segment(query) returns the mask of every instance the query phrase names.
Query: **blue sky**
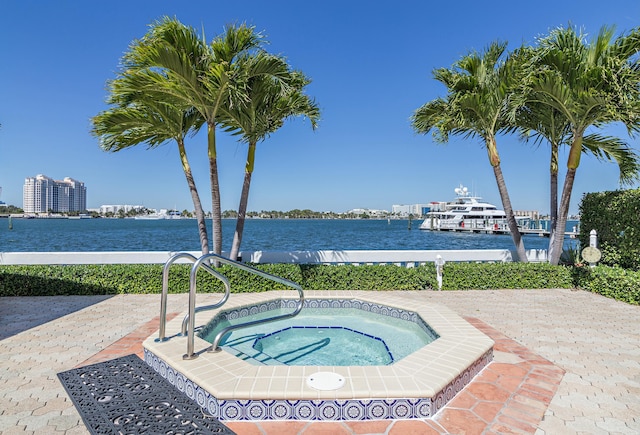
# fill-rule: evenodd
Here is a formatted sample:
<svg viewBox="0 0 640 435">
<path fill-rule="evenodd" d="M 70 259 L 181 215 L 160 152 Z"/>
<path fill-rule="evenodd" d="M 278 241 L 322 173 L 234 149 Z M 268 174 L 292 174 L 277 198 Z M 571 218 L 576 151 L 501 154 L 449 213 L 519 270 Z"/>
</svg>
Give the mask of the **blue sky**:
<svg viewBox="0 0 640 435">
<path fill-rule="evenodd" d="M 174 16 L 184 23 L 205 30 L 208 39 L 222 32 L 224 25 L 246 22 L 266 34 L 269 51 L 286 56 L 292 66 L 313 79 L 307 93 L 316 99 L 323 112 L 319 127 L 315 132 L 302 120 L 293 120 L 259 146 L 248 210 L 289 210 L 295 208 L 342 212 L 353 208 L 390 209 L 393 204 L 410 204 L 453 199 L 453 189 L 461 183 L 491 202 L 501 204 L 494 177 L 481 142 L 454 137 L 447 145 L 435 144 L 430 135 L 415 135 L 408 121 L 413 111 L 429 100 L 445 95 L 444 87 L 432 78 L 433 68 L 448 67 L 470 50 L 481 50 L 494 40 L 507 40 L 511 49 L 523 43 L 530 44 L 553 28 L 575 23 L 594 35 L 602 25 L 615 25 L 620 33 L 640 24 L 640 4 L 637 0 L 583 1 L 542 0 L 522 3 L 511 0 L 440 2 L 412 1 L 381 2 L 359 1 L 288 2 L 284 1 L 96 1 L 92 2 L 5 0 L 0 3 L 0 180 L 1 200 L 21 207 L 24 178 L 42 173 L 56 179 L 70 177 L 86 182 L 89 208 L 107 204 L 142 204 L 151 208 L 193 209 L 174 143 L 150 151 L 143 146 L 115 153 L 102 152 L 90 131 L 90 118 L 106 108 L 106 82 L 115 76 L 120 59 L 132 40 L 144 36 L 149 24 L 163 16 Z M 520 143 L 515 137 L 503 137 L 498 142 L 506 182 L 514 209 L 548 211 L 548 149 Z M 247 147 L 229 136 L 219 135 L 218 143 L 222 209 L 237 209 Z M 576 178 L 571 209 L 575 213 L 583 192 L 619 189 L 617 166 L 583 158 Z M 187 149 L 206 210 L 210 207 L 205 135 L 199 134 L 188 142 Z M 627 136 L 623 129 L 613 129 L 608 132 Z M 638 139 L 628 139 L 637 149 Z"/>
</svg>

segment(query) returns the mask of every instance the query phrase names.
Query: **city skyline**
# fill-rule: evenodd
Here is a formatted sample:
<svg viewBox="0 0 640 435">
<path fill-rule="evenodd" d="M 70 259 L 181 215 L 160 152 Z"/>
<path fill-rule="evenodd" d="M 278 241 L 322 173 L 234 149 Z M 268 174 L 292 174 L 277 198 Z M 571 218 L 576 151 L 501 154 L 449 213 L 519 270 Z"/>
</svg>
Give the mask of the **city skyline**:
<svg viewBox="0 0 640 435">
<path fill-rule="evenodd" d="M 312 210 L 310 211 L 321 213 L 354 214 L 354 213 L 375 215 L 380 214 L 398 216 L 423 216 L 434 203 L 415 203 L 413 204 L 392 204 L 390 209 L 354 208 L 341 212 L 336 212 L 332 210 L 320 211 L 322 210 Z M 122 204 L 113 203 L 109 204 L 102 204 L 97 207 L 88 207 L 84 209 L 63 210 L 56 209 L 56 211 L 89 211 L 104 214 L 108 212 L 115 213 L 121 209 L 125 212 L 132 210 L 147 210 L 155 213 L 171 211 L 181 211 L 176 207 L 171 207 L 163 206 L 159 208 L 148 208 L 140 204 Z M 86 187 L 83 182 L 74 179 L 70 177 L 66 177 L 62 180 L 56 180 L 43 174 L 39 174 L 34 177 L 26 177 L 23 187 L 23 202 L 21 208 L 25 210 L 25 213 L 49 213 L 49 209 L 41 211 L 35 211 L 24 206 L 28 196 L 34 196 L 34 191 L 27 195 L 26 190 L 30 187 L 33 191 L 33 186 L 28 186 L 38 180 L 51 181 L 58 184 L 78 183 L 83 190 L 82 198 L 86 205 Z M 248 210 L 248 213 L 254 213 L 276 211 L 273 209 L 264 209 L 260 210 Z M 527 213 L 538 215 L 540 213 L 534 209 L 530 211 L 516 211 L 520 215 Z M 21 206 L 14 204 L 6 204 L 0 200 L 0 205 L 5 205 L 19 207 Z M 287 212 L 299 209 L 295 208 L 288 210 L 277 210 L 280 212 Z M 196 212 L 191 209 L 181 209 L 190 213 Z M 235 210 L 224 210 L 225 213 L 232 212 Z M 2 192 L 2 186 L 0 186 L 0 197 Z M 211 214 L 210 210 L 205 213 Z"/>
<path fill-rule="evenodd" d="M 73 174 L 91 187 L 87 208 L 113 203 L 141 204 L 149 208 L 194 209 L 174 143 L 149 151 L 144 145 L 115 153 L 102 152 L 90 131 L 90 119 L 106 108 L 106 83 L 115 77 L 120 58 L 134 39 L 142 37 L 153 21 L 171 15 L 210 38 L 221 33 L 224 25 L 246 22 L 265 34 L 268 51 L 286 56 L 290 64 L 312 78 L 307 92 L 322 108 L 319 129 L 314 132 L 304 120 L 293 120 L 258 146 L 248 210 L 277 210 L 304 209 L 341 212 L 354 208 L 387 209 L 394 204 L 413 204 L 453 200 L 455 187 L 462 184 L 489 202 L 502 206 L 494 177 L 481 141 L 453 137 L 448 145 L 437 145 L 430 136 L 414 134 L 408 118 L 424 103 L 445 94 L 445 88 L 431 77 L 434 68 L 447 67 L 472 50 L 481 51 L 494 40 L 508 41 L 511 50 L 523 44 L 531 45 L 552 28 L 574 24 L 594 36 L 603 25 L 616 25 L 617 34 L 638 25 L 640 2 L 613 0 L 604 7 L 592 0 L 581 3 L 580 9 L 569 2 L 542 0 L 533 8 L 500 0 L 490 8 L 476 2 L 459 2 L 454 13 L 449 5 L 410 1 L 374 5 L 369 2 L 327 2 L 309 18 L 309 12 L 279 0 L 280 8 L 263 2 L 166 4 L 152 1 L 110 2 L 108 6 L 61 1 L 32 7 L 28 3 L 10 2 L 3 6 L 3 24 L 0 28 L 0 50 L 7 61 L 0 70 L 0 185 L 4 187 L 0 200 L 10 205 L 22 204 L 22 184 L 27 174 Z M 548 212 L 549 154 L 547 145 L 522 144 L 515 136 L 499 136 L 498 143 L 504 175 L 514 209 Z M 246 147 L 230 135 L 218 134 L 218 157 L 223 210 L 237 210 L 244 171 Z M 617 166 L 584 155 L 576 177 L 570 212 L 574 214 L 583 193 L 619 189 Z M 187 141 L 187 149 L 205 210 L 211 210 L 205 135 L 201 132 Z M 629 139 L 623 127 L 615 126 L 606 130 L 638 148 L 638 139 Z M 563 180 L 566 149 L 560 152 L 560 184 Z M 50 47 L 33 56 L 34 47 Z"/>
</svg>

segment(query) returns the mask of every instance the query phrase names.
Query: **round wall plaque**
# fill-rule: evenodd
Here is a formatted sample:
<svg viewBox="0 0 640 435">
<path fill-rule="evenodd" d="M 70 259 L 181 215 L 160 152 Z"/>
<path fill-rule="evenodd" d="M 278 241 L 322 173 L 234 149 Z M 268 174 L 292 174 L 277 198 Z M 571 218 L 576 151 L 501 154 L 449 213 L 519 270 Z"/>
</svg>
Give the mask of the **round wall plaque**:
<svg viewBox="0 0 640 435">
<path fill-rule="evenodd" d="M 601 251 L 594 247 L 590 246 L 583 249 L 581 254 L 583 259 L 588 262 L 591 263 L 597 263 L 601 258 Z"/>
</svg>

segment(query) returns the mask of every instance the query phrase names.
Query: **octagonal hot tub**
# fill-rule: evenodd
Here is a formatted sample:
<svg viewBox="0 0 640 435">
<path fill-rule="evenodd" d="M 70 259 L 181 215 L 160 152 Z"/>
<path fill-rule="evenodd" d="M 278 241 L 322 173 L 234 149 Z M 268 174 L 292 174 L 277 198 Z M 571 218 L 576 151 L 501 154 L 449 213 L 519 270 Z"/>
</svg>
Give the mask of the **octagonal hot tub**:
<svg viewBox="0 0 640 435">
<path fill-rule="evenodd" d="M 168 341 L 156 342 L 153 335 L 144 342 L 145 360 L 159 373 L 210 413 L 221 420 L 352 420 L 428 418 L 432 416 L 492 360 L 493 341 L 444 306 L 422 303 L 418 305 L 409 292 L 329 292 L 306 292 L 305 308 L 358 310 L 381 317 L 395 328 L 397 324 L 409 325 L 409 335 L 427 336 L 426 341 L 400 353 L 391 343 L 399 342 L 396 334 L 386 335 L 379 326 L 365 327 L 360 319 L 348 324 L 277 325 L 273 322 L 261 325 L 254 331 L 237 330 L 223 341 L 224 352 L 206 352 L 211 343 L 204 339 L 230 322 L 241 322 L 252 316 L 261 316 L 271 310 L 287 310 L 297 293 L 284 291 L 266 293 L 233 295 L 222 309 L 196 314 L 196 325 L 201 325 L 195 340 L 196 360 L 183 360 L 187 338 L 180 336 L 181 315 L 167 324 Z M 374 359 L 372 365 L 332 360 L 316 363 L 308 359 L 301 365 L 291 365 L 288 360 L 300 361 L 311 350 L 325 349 L 328 341 L 324 335 L 331 328 L 349 333 L 339 349 L 349 346 L 350 340 L 366 337 L 369 342 L 366 347 L 377 347 L 379 359 Z M 310 341 L 272 347 L 275 341 L 298 339 L 294 326 L 308 326 L 317 328 Z"/>
</svg>

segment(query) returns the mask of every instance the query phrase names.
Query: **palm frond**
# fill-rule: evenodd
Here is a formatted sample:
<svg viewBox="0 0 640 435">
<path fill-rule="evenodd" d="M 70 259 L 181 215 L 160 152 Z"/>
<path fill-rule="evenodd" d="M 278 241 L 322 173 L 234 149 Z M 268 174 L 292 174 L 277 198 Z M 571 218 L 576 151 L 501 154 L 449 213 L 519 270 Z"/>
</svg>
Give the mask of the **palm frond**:
<svg viewBox="0 0 640 435">
<path fill-rule="evenodd" d="M 590 153 L 600 160 L 605 161 L 613 161 L 617 163 L 620 171 L 620 176 L 619 180 L 621 185 L 634 185 L 640 178 L 640 158 L 632 147 L 618 137 L 608 136 L 603 136 L 599 134 L 591 134 L 583 136 L 583 147 L 584 151 Z"/>
<path fill-rule="evenodd" d="M 245 73 L 242 81 L 243 91 L 241 95 L 243 99 L 234 101 L 224 108 L 222 120 L 225 131 L 240 136 L 242 141 L 248 143 L 256 143 L 263 140 L 271 134 L 283 126 L 285 119 L 301 116 L 306 117 L 311 123 L 312 128 L 316 129 L 320 114 L 319 108 L 315 102 L 302 91 L 311 81 L 300 72 L 290 70 L 283 58 L 279 59 L 260 53 L 249 56 L 256 59 L 246 59 L 242 69 Z M 275 74 L 268 74 L 264 71 L 268 71 Z M 287 73 L 282 71 L 283 66 Z M 233 98 L 236 94 L 230 94 Z"/>
</svg>

